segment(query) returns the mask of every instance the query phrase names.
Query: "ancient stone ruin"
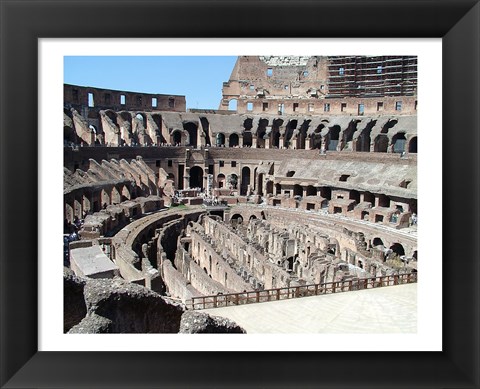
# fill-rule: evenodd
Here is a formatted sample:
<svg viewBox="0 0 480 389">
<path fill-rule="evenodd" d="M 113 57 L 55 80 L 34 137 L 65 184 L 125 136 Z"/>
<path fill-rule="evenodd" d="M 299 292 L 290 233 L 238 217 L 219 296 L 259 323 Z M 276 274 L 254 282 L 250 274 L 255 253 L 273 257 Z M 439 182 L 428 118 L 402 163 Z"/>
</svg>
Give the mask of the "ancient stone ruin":
<svg viewBox="0 0 480 389">
<path fill-rule="evenodd" d="M 184 96 L 153 95 L 65 85 L 64 124 L 64 224 L 65 306 L 65 331 L 70 333 L 139 332 L 244 332 L 236 324 L 192 310 L 192 301 L 203 297 L 230 296 L 238 304 L 244 293 L 269 291 L 313 285 L 361 285 L 366 278 L 380 285 L 384 276 L 417 275 L 417 142 L 416 57 L 239 57 L 228 82 L 224 82 L 219 110 L 185 110 Z M 231 100 L 237 100 L 236 110 L 230 107 Z"/>
</svg>

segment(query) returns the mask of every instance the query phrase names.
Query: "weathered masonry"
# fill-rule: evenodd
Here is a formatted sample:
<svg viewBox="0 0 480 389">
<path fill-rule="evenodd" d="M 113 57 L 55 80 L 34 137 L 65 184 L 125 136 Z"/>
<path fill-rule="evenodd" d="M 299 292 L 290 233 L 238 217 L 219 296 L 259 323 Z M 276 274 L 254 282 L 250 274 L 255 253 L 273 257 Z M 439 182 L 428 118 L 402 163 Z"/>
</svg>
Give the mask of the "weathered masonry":
<svg viewBox="0 0 480 389">
<path fill-rule="evenodd" d="M 417 107 L 417 58 L 412 56 L 337 56 L 333 57 L 311 56 L 240 56 L 237 60 L 229 80 L 223 84 L 222 99 L 219 109 L 235 111 L 239 113 L 250 113 L 334 115 L 415 114 Z"/>
<path fill-rule="evenodd" d="M 153 95 L 65 85 L 64 124 L 64 234 L 78 234 L 79 240 L 67 244 L 66 250 L 78 250 L 64 260 L 79 276 L 121 278 L 183 303 L 208 296 L 269 293 L 280 288 L 298 288 L 335 282 L 357 285 L 367 278 L 374 284 L 384 277 L 416 280 L 418 259 L 417 232 L 417 91 L 416 57 L 403 56 L 365 57 L 355 56 L 331 57 L 239 57 L 229 81 L 223 85 L 223 97 L 219 110 L 186 110 L 183 96 Z M 89 254 L 101 257 L 102 264 L 93 264 Z M 237 100 L 237 108 L 228 107 L 232 100 Z"/>
</svg>

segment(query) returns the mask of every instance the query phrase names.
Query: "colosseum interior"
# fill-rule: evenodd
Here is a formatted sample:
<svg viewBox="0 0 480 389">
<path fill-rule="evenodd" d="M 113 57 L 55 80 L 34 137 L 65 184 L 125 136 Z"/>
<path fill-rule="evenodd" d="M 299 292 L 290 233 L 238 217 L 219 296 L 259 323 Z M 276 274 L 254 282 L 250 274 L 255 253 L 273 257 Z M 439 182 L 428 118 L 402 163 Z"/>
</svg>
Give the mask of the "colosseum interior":
<svg viewBox="0 0 480 389">
<path fill-rule="evenodd" d="M 230 79 L 223 83 L 221 100 L 218 110 L 186 109 L 185 96 L 154 95 L 64 84 L 64 262 L 65 308 L 64 331 L 69 333 L 138 332 L 246 332 L 236 323 L 200 312 L 205 308 L 339 292 L 417 281 L 417 66 L 416 57 L 243 57 L 238 57 Z M 202 317 L 202 326 L 192 327 L 192 318 Z"/>
</svg>

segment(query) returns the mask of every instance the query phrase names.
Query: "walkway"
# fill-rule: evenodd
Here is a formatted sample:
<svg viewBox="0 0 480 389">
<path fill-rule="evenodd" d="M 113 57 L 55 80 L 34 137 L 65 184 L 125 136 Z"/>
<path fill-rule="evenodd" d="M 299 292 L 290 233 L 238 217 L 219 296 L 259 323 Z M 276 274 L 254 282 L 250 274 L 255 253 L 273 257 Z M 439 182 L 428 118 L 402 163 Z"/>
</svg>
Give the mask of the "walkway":
<svg viewBox="0 0 480 389">
<path fill-rule="evenodd" d="M 417 329 L 417 283 L 334 294 L 278 301 L 202 310 L 212 315 L 226 317 L 234 321 L 249 333 L 415 333 Z"/>
</svg>

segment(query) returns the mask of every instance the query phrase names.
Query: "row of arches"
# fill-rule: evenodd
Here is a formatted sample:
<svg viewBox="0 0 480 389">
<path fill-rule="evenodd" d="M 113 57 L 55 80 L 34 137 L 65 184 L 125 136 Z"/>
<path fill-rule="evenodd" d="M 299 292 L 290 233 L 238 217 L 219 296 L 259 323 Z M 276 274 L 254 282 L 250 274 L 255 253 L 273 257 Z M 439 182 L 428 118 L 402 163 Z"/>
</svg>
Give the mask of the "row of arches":
<svg viewBox="0 0 480 389">
<path fill-rule="evenodd" d="M 84 142 L 88 145 L 135 146 L 169 145 L 174 146 L 190 146 L 196 148 L 201 146 L 220 147 L 282 148 L 299 149 L 316 149 L 328 151 L 336 151 L 347 150 L 361 152 L 401 152 L 417 153 L 417 136 L 402 130 L 392 134 L 392 130 L 399 121 L 396 119 L 388 120 L 374 137 L 372 133 L 378 121 L 374 119 L 367 123 L 363 129 L 358 128 L 359 120 L 351 120 L 345 129 L 340 124 L 330 123 L 328 119 L 324 119 L 312 129 L 310 119 L 301 120 L 296 118 L 288 119 L 272 119 L 262 118 L 254 122 L 253 118 L 243 119 L 242 130 L 231 133 L 220 131 L 212 131 L 207 117 L 200 117 L 196 120 L 178 123 L 178 127 L 166 128 L 161 115 L 157 113 L 133 112 L 124 111 L 116 112 L 111 110 L 101 111 L 98 119 L 73 120 L 75 115 L 79 116 L 78 112 L 74 113 L 65 108 L 64 131 L 64 139 L 66 143 Z M 80 130 L 91 135 L 82 135 L 80 140 L 75 126 L 88 122 L 87 128 Z"/>
<path fill-rule="evenodd" d="M 104 186 L 101 188 L 93 187 L 89 187 L 64 195 L 64 219 L 71 223 L 75 218 L 82 219 L 84 218 L 86 213 L 98 212 L 109 205 L 118 204 L 136 197 L 137 195 L 137 190 L 128 185 L 121 184 L 113 186 Z"/>
<path fill-rule="evenodd" d="M 252 140 L 252 133 L 247 131 L 243 133 L 243 137 L 241 139 L 237 133 L 229 134 L 228 138 L 222 133 L 217 133 L 215 146 L 220 147 L 239 147 L 278 148 L 311 149 L 315 149 L 329 151 L 339 151 L 345 148 L 346 143 L 352 142 L 352 145 L 348 147 L 353 151 L 362 152 L 387 152 L 400 153 L 404 152 L 413 153 L 417 153 L 417 135 L 407 139 L 406 133 L 398 133 L 390 138 L 385 134 L 379 134 L 372 140 L 368 133 L 362 133 L 358 138 L 354 140 L 347 138 L 341 143 L 340 136 L 340 128 L 334 128 L 327 135 L 323 136 L 318 133 L 314 133 L 308 136 L 299 135 L 295 140 L 286 138 L 282 138 L 279 132 L 273 132 L 268 135 L 264 133 L 257 135 L 255 143 Z"/>
</svg>

